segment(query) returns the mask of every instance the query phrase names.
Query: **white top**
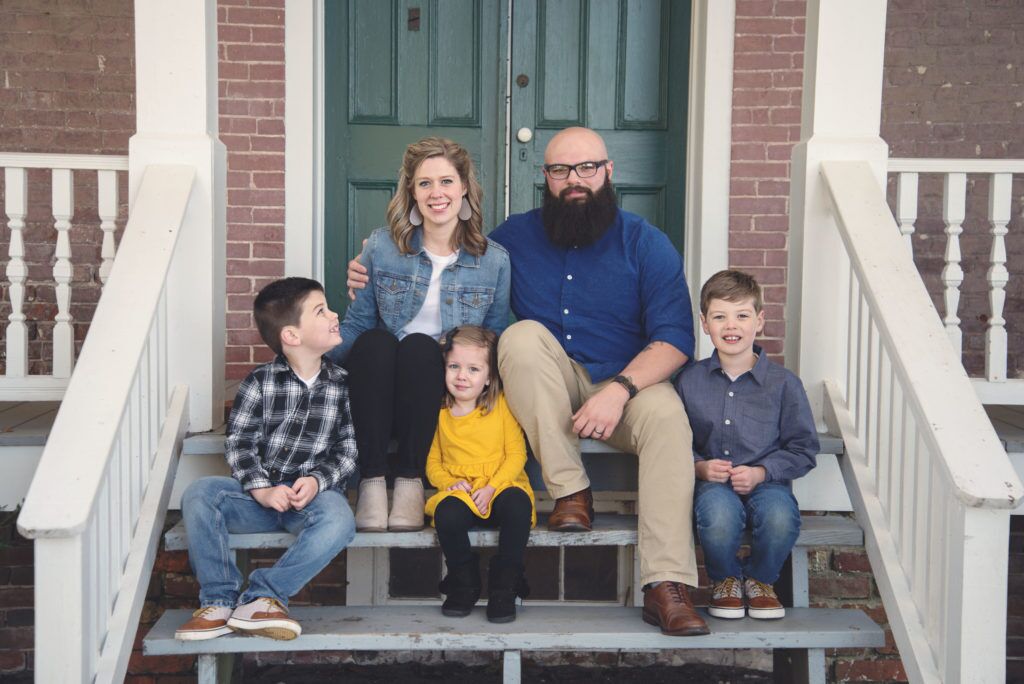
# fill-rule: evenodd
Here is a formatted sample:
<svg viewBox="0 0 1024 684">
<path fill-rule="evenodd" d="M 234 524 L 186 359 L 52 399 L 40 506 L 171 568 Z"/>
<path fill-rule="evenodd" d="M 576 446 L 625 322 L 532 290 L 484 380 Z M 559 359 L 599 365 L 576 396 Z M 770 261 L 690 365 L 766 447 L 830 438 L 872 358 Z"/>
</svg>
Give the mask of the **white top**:
<svg viewBox="0 0 1024 684">
<path fill-rule="evenodd" d="M 431 260 L 433 266 L 430 282 L 422 307 L 416 315 L 405 327 L 398 336 L 401 338 L 413 333 L 422 333 L 438 339 L 443 331 L 440 310 L 440 281 L 443 270 L 455 262 L 460 254 L 458 250 L 447 256 L 438 256 L 424 248 L 425 252 Z"/>
<path fill-rule="evenodd" d="M 308 389 L 313 387 L 316 383 L 319 377 L 321 371 L 319 369 L 314 375 L 309 378 L 303 378 L 299 375 L 299 379 L 306 385 Z"/>
</svg>

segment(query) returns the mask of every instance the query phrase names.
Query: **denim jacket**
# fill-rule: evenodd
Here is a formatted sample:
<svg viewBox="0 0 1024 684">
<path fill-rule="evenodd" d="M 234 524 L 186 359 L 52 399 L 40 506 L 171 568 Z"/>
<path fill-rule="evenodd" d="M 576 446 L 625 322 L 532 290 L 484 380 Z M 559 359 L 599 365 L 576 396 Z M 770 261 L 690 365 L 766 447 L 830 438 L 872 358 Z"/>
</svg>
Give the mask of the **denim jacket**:
<svg viewBox="0 0 1024 684">
<path fill-rule="evenodd" d="M 360 260 L 367 269 L 369 280 L 367 287 L 357 291 L 356 300 L 349 305 L 341 326 L 342 342 L 328 354 L 333 361 L 344 362 L 356 338 L 368 329 L 382 327 L 398 336 L 421 309 L 430 281 L 434 265 L 422 247 L 422 229 L 416 229 L 411 240 L 412 254 L 402 254 L 392 239 L 387 227 L 375 230 L 368 239 Z M 488 246 L 484 256 L 474 256 L 462 249 L 455 263 L 445 268 L 441 275 L 440 306 L 442 330 L 446 331 L 458 325 L 474 324 L 500 332 L 507 326 L 509 317 L 510 265 L 508 253 L 504 247 L 488 239 Z"/>
</svg>

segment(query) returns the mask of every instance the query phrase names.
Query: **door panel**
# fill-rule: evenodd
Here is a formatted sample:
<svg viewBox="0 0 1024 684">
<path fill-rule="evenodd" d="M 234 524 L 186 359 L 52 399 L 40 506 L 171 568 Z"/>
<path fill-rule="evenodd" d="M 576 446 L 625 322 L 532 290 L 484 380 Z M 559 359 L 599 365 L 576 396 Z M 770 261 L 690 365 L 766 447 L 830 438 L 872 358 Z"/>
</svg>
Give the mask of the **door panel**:
<svg viewBox="0 0 1024 684">
<path fill-rule="evenodd" d="M 615 165 L 614 180 L 622 207 L 640 214 L 665 231 L 680 250 L 683 243 L 687 69 L 689 46 L 690 3 L 676 0 L 514 0 L 513 5 L 511 131 L 529 127 L 535 133 L 529 143 L 511 142 L 510 211 L 525 211 L 539 205 L 543 184 L 543 150 L 553 135 L 566 126 L 586 126 L 597 130 L 604 138 Z"/>
<path fill-rule="evenodd" d="M 505 2 L 477 2 L 473 0 L 354 0 L 325 3 L 325 277 L 329 303 L 343 312 L 348 301 L 343 293 L 347 261 L 361 250 L 361 240 L 385 223 L 386 206 L 393 194 L 404 147 L 427 135 L 446 136 L 465 146 L 473 157 L 484 192 L 484 222 L 488 230 L 503 218 L 504 200 L 504 110 L 500 95 L 504 92 L 507 25 Z"/>
</svg>

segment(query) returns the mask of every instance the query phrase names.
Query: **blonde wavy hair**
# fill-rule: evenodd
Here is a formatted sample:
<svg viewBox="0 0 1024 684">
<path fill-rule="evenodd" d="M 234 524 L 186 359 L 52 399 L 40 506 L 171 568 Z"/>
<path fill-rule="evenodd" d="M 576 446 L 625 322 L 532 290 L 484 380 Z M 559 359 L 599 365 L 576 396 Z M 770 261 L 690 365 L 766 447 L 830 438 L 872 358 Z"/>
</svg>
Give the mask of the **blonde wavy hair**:
<svg viewBox="0 0 1024 684">
<path fill-rule="evenodd" d="M 399 173 L 397 190 L 388 205 L 386 214 L 392 238 L 402 254 L 412 254 L 411 239 L 417 227 L 409 222 L 409 212 L 415 204 L 412 183 L 416 172 L 422 162 L 432 157 L 443 157 L 453 165 L 467 191 L 466 198 L 472 212 L 469 220 L 460 219 L 452 236 L 451 249 L 461 249 L 475 256 L 481 256 L 486 252 L 487 241 L 482 232 L 482 193 L 471 157 L 466 149 L 452 140 L 439 137 L 428 137 L 407 146 Z"/>
<path fill-rule="evenodd" d="M 494 408 L 501 393 L 501 382 L 498 370 L 497 348 L 498 336 L 494 331 L 475 325 L 466 325 L 456 327 L 442 335 L 439 341 L 446 364 L 448 356 L 455 344 L 478 347 L 487 350 L 488 372 L 488 384 L 484 390 L 477 399 L 476 405 L 482 408 L 482 414 L 486 415 Z M 451 394 L 446 391 L 442 401 L 443 408 L 452 408 L 454 401 Z"/>
</svg>

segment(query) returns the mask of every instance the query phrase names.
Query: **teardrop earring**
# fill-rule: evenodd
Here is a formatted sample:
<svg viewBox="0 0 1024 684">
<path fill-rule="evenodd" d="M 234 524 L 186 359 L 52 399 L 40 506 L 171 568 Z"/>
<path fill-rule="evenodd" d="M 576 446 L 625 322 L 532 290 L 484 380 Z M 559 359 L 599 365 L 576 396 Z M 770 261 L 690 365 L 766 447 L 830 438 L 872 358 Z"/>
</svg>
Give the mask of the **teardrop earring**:
<svg viewBox="0 0 1024 684">
<path fill-rule="evenodd" d="M 468 221 L 472 216 L 472 210 L 467 195 L 462 195 L 462 203 L 460 209 L 458 213 L 458 218 L 464 221 Z"/>
<path fill-rule="evenodd" d="M 414 204 L 409 213 L 409 222 L 414 226 L 421 226 L 423 223 L 423 218 L 417 206 Z"/>
</svg>

